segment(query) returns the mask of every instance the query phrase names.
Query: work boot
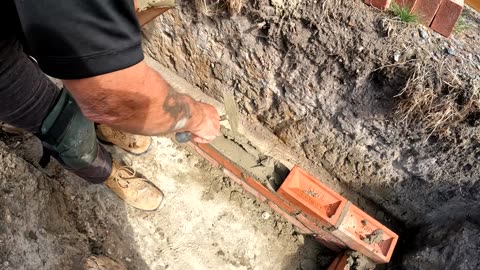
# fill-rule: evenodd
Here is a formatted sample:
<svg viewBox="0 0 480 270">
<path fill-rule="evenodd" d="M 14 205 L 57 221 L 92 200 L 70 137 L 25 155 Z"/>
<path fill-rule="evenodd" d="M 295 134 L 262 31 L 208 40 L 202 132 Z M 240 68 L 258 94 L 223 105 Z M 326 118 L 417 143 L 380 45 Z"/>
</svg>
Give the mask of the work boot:
<svg viewBox="0 0 480 270">
<path fill-rule="evenodd" d="M 117 146 L 132 154 L 136 155 L 140 155 L 148 152 L 152 144 L 152 138 L 147 136 L 137 135 L 132 134 L 120 131 L 103 124 L 98 124 L 96 127 L 96 134 L 100 141 L 116 145 Z"/>
<path fill-rule="evenodd" d="M 143 176 L 138 173 L 132 168 L 129 166 L 121 165 L 116 161 L 114 159 L 112 166 L 112 172 L 108 179 L 103 183 L 129 205 L 142 210 L 151 211 L 156 210 L 161 205 L 164 196 L 161 190 Z"/>
</svg>

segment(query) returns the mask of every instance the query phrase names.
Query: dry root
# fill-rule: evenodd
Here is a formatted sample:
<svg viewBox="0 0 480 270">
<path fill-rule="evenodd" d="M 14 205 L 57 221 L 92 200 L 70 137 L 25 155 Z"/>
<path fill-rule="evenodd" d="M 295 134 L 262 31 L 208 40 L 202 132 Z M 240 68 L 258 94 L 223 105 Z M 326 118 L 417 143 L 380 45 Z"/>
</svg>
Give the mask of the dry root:
<svg viewBox="0 0 480 270">
<path fill-rule="evenodd" d="M 401 100 L 396 112 L 402 122 L 406 124 L 419 123 L 430 135 L 434 133 L 444 136 L 448 136 L 453 128 L 462 123 L 466 123 L 467 118 L 480 114 L 480 84 L 478 80 L 476 81 L 465 82 L 458 78 L 455 73 L 451 70 L 443 63 L 428 64 L 413 62 L 411 67 L 414 71 L 412 76 L 408 80 L 401 92 L 398 96 Z"/>
</svg>

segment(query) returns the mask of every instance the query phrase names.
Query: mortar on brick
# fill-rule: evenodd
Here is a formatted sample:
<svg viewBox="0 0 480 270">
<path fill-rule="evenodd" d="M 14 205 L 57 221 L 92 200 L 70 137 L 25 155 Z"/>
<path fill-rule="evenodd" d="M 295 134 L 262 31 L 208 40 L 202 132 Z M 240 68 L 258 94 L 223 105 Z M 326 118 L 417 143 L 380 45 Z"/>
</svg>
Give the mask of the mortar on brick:
<svg viewBox="0 0 480 270">
<path fill-rule="evenodd" d="M 246 138 L 237 134 L 233 136 L 232 132 L 225 128 L 221 128 L 224 136 L 220 136 L 211 143 L 211 146 L 223 155 L 244 169 L 258 180 L 274 191 L 282 184 L 290 171 L 285 165 L 271 157 L 265 155 L 252 146 Z"/>
</svg>

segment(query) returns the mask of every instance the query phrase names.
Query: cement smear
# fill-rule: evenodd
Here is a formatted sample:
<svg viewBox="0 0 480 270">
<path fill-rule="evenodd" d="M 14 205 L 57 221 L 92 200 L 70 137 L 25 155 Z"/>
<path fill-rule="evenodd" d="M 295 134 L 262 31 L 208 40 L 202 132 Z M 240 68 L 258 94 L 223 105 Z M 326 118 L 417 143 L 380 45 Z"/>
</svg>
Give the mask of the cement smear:
<svg viewBox="0 0 480 270">
<path fill-rule="evenodd" d="M 226 157 L 230 159 L 240 167 L 245 169 L 247 173 L 249 173 L 272 190 L 276 191 L 283 182 L 289 173 L 289 169 L 281 163 L 273 158 L 263 154 L 253 147 L 247 139 L 238 134 L 233 135 L 230 130 L 223 128 L 222 130 L 225 135 L 219 137 L 211 143 L 212 146 Z"/>
</svg>

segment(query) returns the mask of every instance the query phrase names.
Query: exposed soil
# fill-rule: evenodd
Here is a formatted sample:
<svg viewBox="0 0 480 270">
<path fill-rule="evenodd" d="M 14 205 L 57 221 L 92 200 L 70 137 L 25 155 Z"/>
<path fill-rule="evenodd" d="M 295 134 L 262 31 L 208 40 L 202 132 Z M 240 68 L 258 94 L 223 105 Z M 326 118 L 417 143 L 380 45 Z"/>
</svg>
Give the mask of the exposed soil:
<svg viewBox="0 0 480 270">
<path fill-rule="evenodd" d="M 262 124 L 302 157 L 296 161 L 330 185 L 353 191 L 378 206 L 371 214 L 383 222 L 398 220 L 409 229 L 404 232 L 400 227 L 393 227 L 407 244 L 416 241 L 424 231 L 417 229 L 440 223 L 444 229 L 468 220 L 472 226 L 478 226 L 480 201 L 480 167 L 478 114 L 480 58 L 478 51 L 480 44 L 479 15 L 468 8 L 464 16 L 470 27 L 448 40 L 422 26 L 403 23 L 387 12 L 382 12 L 367 6 L 361 1 L 332 0 L 280 1 L 245 1 L 239 14 L 233 16 L 227 5 L 208 5 L 228 1 L 184 3 L 144 29 L 146 53 L 220 101 L 224 91 L 233 92 L 245 118 Z M 400 254 L 421 252 L 418 244 L 397 249 Z M 319 168 L 325 169 L 330 175 L 323 174 Z"/>
<path fill-rule="evenodd" d="M 325 0 L 286 1 L 282 0 L 260 0 L 247 2 L 237 1 L 200 1 L 195 5 L 186 1 L 144 29 L 146 52 L 219 101 L 225 91 L 233 92 L 245 118 L 265 126 L 301 157 L 296 161 L 330 185 L 353 192 L 377 206 L 371 215 L 388 224 L 402 224 L 391 228 L 400 233 L 401 240 L 391 269 L 480 269 L 480 134 L 480 110 L 477 106 L 480 66 L 479 14 L 469 10 L 464 14 L 471 27 L 448 40 L 421 26 L 404 24 L 389 14 L 366 6 L 363 1 Z M 323 269 L 334 257 L 315 241 L 297 234 L 290 225 L 234 185 L 218 171 L 211 168 L 199 158 L 165 138 L 156 138 L 156 150 L 143 157 L 128 156 L 134 166 L 161 187 L 166 194 L 167 204 L 156 213 L 145 213 L 126 207 L 102 186 L 89 185 L 61 168 L 53 161 L 45 171 L 36 167 L 40 146 L 31 135 L 2 134 L 0 149 L 0 257 L 0 269 L 70 269 L 83 257 L 90 254 L 103 254 L 120 261 L 131 269 Z M 246 161 L 266 165 L 254 173 L 270 175 L 276 164 L 256 154 L 254 147 Z"/>
<path fill-rule="evenodd" d="M 25 269 L 70 269 L 79 264 L 82 258 L 91 254 L 101 254 L 111 257 L 132 269 L 323 269 L 335 256 L 311 238 L 297 234 L 291 225 L 285 222 L 267 207 L 256 201 L 217 170 L 213 169 L 200 158 L 175 144 L 168 138 L 156 138 L 154 150 L 142 157 L 131 156 L 114 148 L 110 148 L 116 156 L 131 160 L 133 166 L 162 188 L 166 196 L 166 204 L 157 212 L 147 213 L 127 207 L 102 185 L 91 185 L 60 168 L 56 162 L 51 162 L 45 171 L 35 166 L 39 153 L 39 141 L 27 134 L 14 135 L 2 133 L 0 145 L 0 202 L 0 270 Z"/>
</svg>

